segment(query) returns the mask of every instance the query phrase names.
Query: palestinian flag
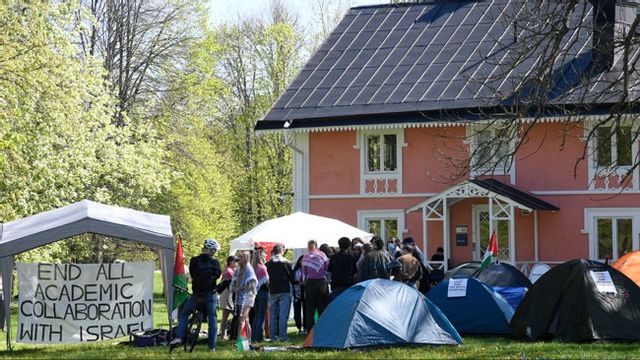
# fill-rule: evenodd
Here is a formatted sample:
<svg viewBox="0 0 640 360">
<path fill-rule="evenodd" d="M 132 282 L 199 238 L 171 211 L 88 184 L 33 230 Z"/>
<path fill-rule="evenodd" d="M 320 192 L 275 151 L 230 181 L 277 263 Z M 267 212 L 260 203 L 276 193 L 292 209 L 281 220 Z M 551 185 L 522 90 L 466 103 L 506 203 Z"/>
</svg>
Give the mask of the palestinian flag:
<svg viewBox="0 0 640 360">
<path fill-rule="evenodd" d="M 177 318 L 178 313 L 177 308 L 185 302 L 189 298 L 188 287 L 188 280 L 185 271 L 183 249 L 181 240 L 179 237 L 177 244 L 176 255 L 174 269 L 173 288 L 174 286 L 172 317 L 173 319 Z"/>
<path fill-rule="evenodd" d="M 242 352 L 251 350 L 250 349 L 250 344 L 249 342 L 247 330 L 245 325 L 243 325 L 242 330 L 238 337 L 237 338 L 237 351 Z"/>
<path fill-rule="evenodd" d="M 481 270 L 488 266 L 494 259 L 498 260 L 498 252 L 497 237 L 495 229 L 492 233 L 490 241 L 484 256 L 484 258 L 479 269 L 480 270 Z"/>
</svg>

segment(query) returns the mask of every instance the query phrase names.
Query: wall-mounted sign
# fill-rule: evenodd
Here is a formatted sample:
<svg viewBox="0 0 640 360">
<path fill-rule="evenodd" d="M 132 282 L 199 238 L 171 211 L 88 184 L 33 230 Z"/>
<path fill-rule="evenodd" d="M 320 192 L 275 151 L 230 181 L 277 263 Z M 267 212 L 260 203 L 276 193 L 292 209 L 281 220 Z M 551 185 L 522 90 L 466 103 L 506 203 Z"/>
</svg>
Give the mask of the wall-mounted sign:
<svg viewBox="0 0 640 360">
<path fill-rule="evenodd" d="M 455 227 L 456 239 L 456 246 L 467 246 L 468 244 L 468 227 L 465 225 L 459 225 Z"/>
</svg>

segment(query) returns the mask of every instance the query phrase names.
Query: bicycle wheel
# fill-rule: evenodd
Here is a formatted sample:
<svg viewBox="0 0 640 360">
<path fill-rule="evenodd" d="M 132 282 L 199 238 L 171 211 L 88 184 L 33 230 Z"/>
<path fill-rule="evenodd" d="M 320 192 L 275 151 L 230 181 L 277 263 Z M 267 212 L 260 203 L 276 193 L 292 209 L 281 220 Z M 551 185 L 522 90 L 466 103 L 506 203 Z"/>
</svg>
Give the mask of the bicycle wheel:
<svg viewBox="0 0 640 360">
<path fill-rule="evenodd" d="M 203 312 L 199 309 L 195 309 L 189 317 L 188 319 L 186 332 L 184 341 L 185 351 L 192 352 L 199 339 L 199 336 L 203 319 Z"/>
</svg>

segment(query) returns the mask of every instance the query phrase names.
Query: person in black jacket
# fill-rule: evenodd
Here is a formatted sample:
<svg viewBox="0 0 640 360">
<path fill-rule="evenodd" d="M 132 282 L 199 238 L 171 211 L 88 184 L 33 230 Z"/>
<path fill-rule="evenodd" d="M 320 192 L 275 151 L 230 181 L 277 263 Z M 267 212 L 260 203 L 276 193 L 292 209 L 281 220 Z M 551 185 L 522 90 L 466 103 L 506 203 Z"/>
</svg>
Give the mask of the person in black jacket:
<svg viewBox="0 0 640 360">
<path fill-rule="evenodd" d="M 337 297 L 342 292 L 354 284 L 354 276 L 357 272 L 356 261 L 350 251 L 350 247 L 351 243 L 350 239 L 346 237 L 341 237 L 338 242 L 339 246 L 339 251 L 330 258 L 328 270 L 331 274 L 331 287 L 332 291 L 330 295 L 330 301 Z"/>
<path fill-rule="evenodd" d="M 209 328 L 208 337 L 208 345 L 210 350 L 214 351 L 217 344 L 217 317 L 216 313 L 217 299 L 215 292 L 217 287 L 216 283 L 221 274 L 220 264 L 213 256 L 219 248 L 218 242 L 212 239 L 208 239 L 204 241 L 202 252 L 199 256 L 190 259 L 189 270 L 192 281 L 192 294 L 186 302 L 179 316 L 178 329 L 177 328 L 176 338 L 172 340 L 170 344 L 175 346 L 181 344 L 186 332 L 187 320 L 189 316 L 199 303 L 203 304 L 208 317 Z"/>
<path fill-rule="evenodd" d="M 272 341 L 278 340 L 283 341 L 288 341 L 287 327 L 291 302 L 291 284 L 293 281 L 293 274 L 291 264 L 283 255 L 283 246 L 277 243 L 272 250 L 272 257 L 266 264 L 267 270 L 269 277 L 270 305 L 270 318 L 269 334 Z"/>
</svg>

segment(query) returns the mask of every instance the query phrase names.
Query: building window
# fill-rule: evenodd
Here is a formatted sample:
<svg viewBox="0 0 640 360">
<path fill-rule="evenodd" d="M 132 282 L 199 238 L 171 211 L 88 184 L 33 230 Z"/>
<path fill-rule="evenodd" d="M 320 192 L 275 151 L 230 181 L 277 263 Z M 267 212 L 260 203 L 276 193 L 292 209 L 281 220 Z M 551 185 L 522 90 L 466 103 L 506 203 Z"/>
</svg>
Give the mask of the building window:
<svg viewBox="0 0 640 360">
<path fill-rule="evenodd" d="M 398 168 L 398 138 L 397 134 L 388 134 L 379 133 L 375 134 L 366 134 L 366 169 L 368 173 L 387 172 L 396 172 Z"/>
<path fill-rule="evenodd" d="M 617 127 L 601 127 L 596 129 L 595 135 L 596 149 L 595 153 L 596 163 L 599 168 L 620 167 L 632 166 L 632 133 L 631 126 L 619 126 Z"/>
<path fill-rule="evenodd" d="M 358 226 L 364 230 L 380 237 L 386 241 L 391 237 L 401 237 L 404 226 L 404 214 L 402 210 L 373 210 L 369 211 L 358 211 Z"/>
<path fill-rule="evenodd" d="M 632 226 L 633 222 L 632 218 L 609 218 L 604 217 L 596 219 L 597 252 L 596 259 L 616 259 L 631 251 L 632 251 Z"/>
<path fill-rule="evenodd" d="M 509 134 L 511 133 L 508 129 L 485 127 L 475 127 L 473 130 L 472 146 L 471 150 L 472 158 L 472 166 L 475 173 L 480 174 L 486 172 L 490 172 L 498 175 L 503 174 L 507 174 L 511 173 L 513 141 Z"/>
<path fill-rule="evenodd" d="M 614 261 L 625 254 L 639 249 L 638 239 L 637 235 L 640 229 L 640 208 L 589 208 L 585 210 L 585 229 L 589 232 L 590 248 L 590 257 L 595 260 L 603 261 L 606 259 L 610 259 Z"/>
<path fill-rule="evenodd" d="M 357 140 L 357 146 L 360 150 L 360 184 L 361 194 L 371 196 L 383 196 L 402 193 L 402 149 L 404 145 L 404 129 L 391 129 L 386 130 L 359 132 Z"/>
</svg>

